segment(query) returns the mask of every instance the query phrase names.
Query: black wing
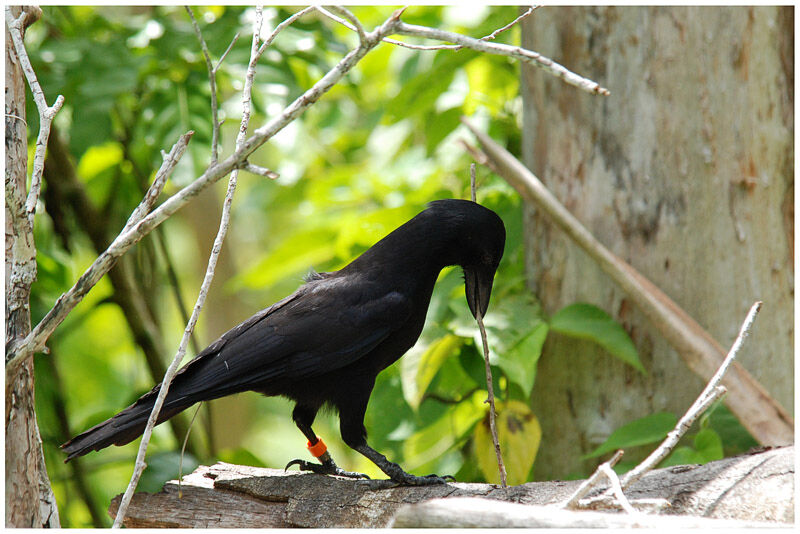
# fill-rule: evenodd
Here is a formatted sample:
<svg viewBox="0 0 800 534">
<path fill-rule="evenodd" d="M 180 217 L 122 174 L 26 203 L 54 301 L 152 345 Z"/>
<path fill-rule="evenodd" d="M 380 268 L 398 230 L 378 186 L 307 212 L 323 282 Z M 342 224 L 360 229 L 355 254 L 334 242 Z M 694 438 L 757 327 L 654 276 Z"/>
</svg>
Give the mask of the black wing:
<svg viewBox="0 0 800 534">
<path fill-rule="evenodd" d="M 311 282 L 289 297 L 260 312 L 225 334 L 185 366 L 176 376 L 170 388 L 170 397 L 217 397 L 254 388 L 261 388 L 273 381 L 287 379 L 295 380 L 321 375 L 345 366 L 363 357 L 405 323 L 411 312 L 411 305 L 406 297 L 395 291 L 381 291 L 372 284 L 365 286 L 348 277 L 333 277 Z"/>
</svg>

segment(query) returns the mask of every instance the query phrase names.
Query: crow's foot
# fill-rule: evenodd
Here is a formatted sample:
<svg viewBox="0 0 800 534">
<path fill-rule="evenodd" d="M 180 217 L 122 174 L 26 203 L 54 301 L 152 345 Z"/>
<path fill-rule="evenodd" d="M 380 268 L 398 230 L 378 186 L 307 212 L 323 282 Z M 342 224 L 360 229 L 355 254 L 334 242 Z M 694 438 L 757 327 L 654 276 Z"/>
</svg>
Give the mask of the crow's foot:
<svg viewBox="0 0 800 534">
<path fill-rule="evenodd" d="M 287 470 L 293 465 L 297 465 L 301 471 L 307 471 L 319 474 L 340 476 L 349 478 L 364 479 L 369 479 L 370 477 L 362 473 L 346 471 L 338 467 L 332 460 L 328 462 L 324 462 L 320 464 L 305 461 L 305 460 L 296 459 L 291 461 L 286 465 L 285 470 Z"/>
</svg>

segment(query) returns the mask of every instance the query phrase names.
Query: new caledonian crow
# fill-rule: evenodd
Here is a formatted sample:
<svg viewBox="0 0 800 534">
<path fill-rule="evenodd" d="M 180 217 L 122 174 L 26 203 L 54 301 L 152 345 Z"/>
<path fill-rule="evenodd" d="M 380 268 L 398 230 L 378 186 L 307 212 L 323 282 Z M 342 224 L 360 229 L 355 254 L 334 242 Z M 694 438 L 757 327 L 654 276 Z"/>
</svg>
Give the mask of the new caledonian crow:
<svg viewBox="0 0 800 534">
<path fill-rule="evenodd" d="M 321 463 L 294 460 L 288 465 L 298 465 L 301 470 L 353 477 L 365 476 L 339 469 L 311 427 L 318 411 L 326 404 L 339 412 L 341 437 L 348 446 L 367 457 L 396 483 L 412 485 L 443 483 L 444 478 L 434 475 L 422 477 L 411 475 L 367 444 L 364 416 L 376 376 L 414 345 L 422 331 L 437 275 L 446 266 L 457 265 L 463 268 L 467 303 L 473 315 L 486 314 L 494 277 L 504 249 L 505 227 L 496 213 L 469 200 L 437 200 L 337 272 L 313 273 L 295 293 L 256 314 L 220 337 L 175 374 L 157 423 L 161 423 L 198 402 L 252 390 L 268 396 L 283 396 L 295 401 L 292 419 L 308 440 L 309 450 Z M 111 445 L 125 445 L 142 434 L 159 390 L 158 385 L 127 408 L 62 445 L 68 460 Z"/>
</svg>

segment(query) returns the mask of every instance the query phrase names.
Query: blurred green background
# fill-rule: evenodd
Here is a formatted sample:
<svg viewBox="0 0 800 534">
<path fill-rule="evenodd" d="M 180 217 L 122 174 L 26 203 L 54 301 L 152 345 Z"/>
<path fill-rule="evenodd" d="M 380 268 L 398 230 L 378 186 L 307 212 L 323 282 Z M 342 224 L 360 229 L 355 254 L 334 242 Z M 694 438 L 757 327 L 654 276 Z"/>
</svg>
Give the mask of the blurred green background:
<svg viewBox="0 0 800 534">
<path fill-rule="evenodd" d="M 281 174 L 275 181 L 241 172 L 233 206 L 232 221 L 212 290 L 186 359 L 250 315 L 294 291 L 309 270 L 337 270 L 436 198 L 469 198 L 469 156 L 458 140 L 469 139 L 458 117 L 466 115 L 514 154 L 520 154 L 521 104 L 518 63 L 510 58 L 477 54 L 469 50 L 414 51 L 382 43 L 333 89 L 249 159 Z M 210 94 L 205 61 L 184 7 L 76 7 L 43 7 L 44 17 L 27 32 L 28 51 L 49 102 L 62 93 L 67 101 L 55 120 L 41 209 L 37 211 L 38 282 L 33 286 L 32 309 L 35 324 L 120 230 L 161 162 L 161 156 L 187 129 L 196 131 L 190 147 L 165 189 L 165 197 L 197 177 L 209 163 L 211 132 Z M 113 415 L 152 387 L 175 352 L 205 269 L 226 185 L 223 180 L 153 232 L 123 259 L 116 283 L 104 277 L 47 343 L 52 354 L 36 356 L 36 407 L 48 467 L 64 526 L 108 526 L 107 503 L 127 486 L 139 442 L 94 453 L 66 465 L 58 446 L 71 436 Z M 477 330 L 466 305 L 460 269 L 442 271 L 420 343 L 379 377 L 365 418 L 371 445 L 415 474 L 453 474 L 460 481 L 498 481 L 488 430 L 484 371 Z M 628 335 L 601 310 L 578 303 L 547 319 L 524 284 L 521 201 L 505 181 L 478 167 L 478 201 L 499 213 L 509 234 L 487 319 L 502 441 L 510 485 L 532 480 L 541 430 L 527 402 L 534 389 L 537 359 L 549 330 L 591 339 L 644 373 Z M 293 458 L 307 458 L 304 438 L 291 422 L 291 403 L 250 393 L 214 402 L 199 410 L 183 462 L 183 473 L 216 460 L 280 468 Z M 254 86 L 251 131 L 276 114 L 329 70 L 358 40 L 354 33 L 312 12 L 281 33 L 259 62 Z M 240 119 L 242 86 L 250 47 L 254 8 L 205 6 L 193 9 L 215 62 L 237 32 L 242 35 L 218 71 L 220 113 L 223 118 L 221 158 L 232 152 Z M 474 6 L 469 9 L 430 6 L 408 8 L 403 20 L 480 37 L 512 21 L 519 8 Z M 177 476 L 182 437 L 194 409 L 174 425 L 156 427 L 139 491 L 153 491 Z M 734 429 L 724 443 L 734 452 L 751 444 L 722 407 L 715 412 L 725 425 L 706 424 L 681 453 L 690 460 L 710 460 L 723 454 L 719 428 Z M 340 467 L 382 477 L 376 467 L 340 442 L 336 414 L 321 414 L 315 425 Z M 650 443 L 666 433 L 675 418 L 666 413 L 618 435 L 610 447 Z M 385 21 L 392 7 L 357 7 L 352 10 L 368 30 Z M 265 33 L 299 8 L 264 9 Z M 32 156 L 37 128 L 35 108 L 29 100 L 30 151 Z M 519 44 L 518 26 L 497 36 L 497 42 Z"/>
</svg>

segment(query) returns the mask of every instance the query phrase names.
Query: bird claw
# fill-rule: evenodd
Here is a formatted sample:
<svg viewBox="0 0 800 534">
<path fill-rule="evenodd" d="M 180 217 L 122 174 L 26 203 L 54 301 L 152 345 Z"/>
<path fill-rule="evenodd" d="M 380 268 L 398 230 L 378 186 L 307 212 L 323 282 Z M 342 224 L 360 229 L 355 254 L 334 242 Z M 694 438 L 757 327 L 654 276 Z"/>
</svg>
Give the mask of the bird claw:
<svg viewBox="0 0 800 534">
<path fill-rule="evenodd" d="M 295 459 L 286 464 L 285 471 L 287 471 L 293 465 L 297 465 L 300 471 L 307 471 L 325 475 L 332 475 L 359 479 L 361 478 L 369 480 L 371 478 L 365 474 L 361 473 L 345 471 L 337 466 L 332 461 L 320 464 L 304 461 L 306 460 Z"/>
</svg>

